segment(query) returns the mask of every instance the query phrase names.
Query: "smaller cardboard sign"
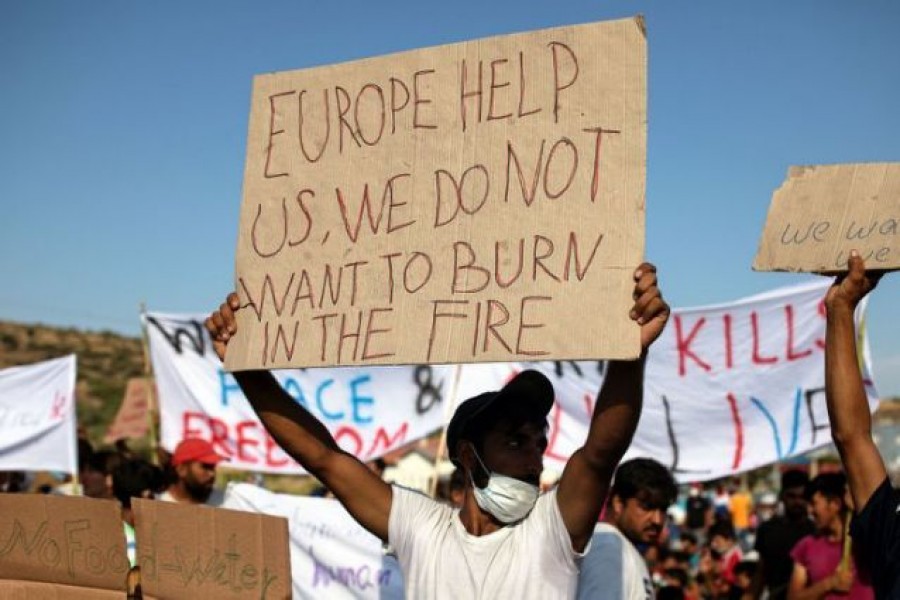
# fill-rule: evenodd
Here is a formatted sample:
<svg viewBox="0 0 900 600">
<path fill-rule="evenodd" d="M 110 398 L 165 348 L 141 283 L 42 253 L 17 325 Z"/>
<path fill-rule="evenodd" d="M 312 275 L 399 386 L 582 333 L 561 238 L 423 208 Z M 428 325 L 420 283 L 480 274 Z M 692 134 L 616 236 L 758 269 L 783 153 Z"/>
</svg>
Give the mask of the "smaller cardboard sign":
<svg viewBox="0 0 900 600">
<path fill-rule="evenodd" d="M 129 565 L 119 505 L 115 502 L 89 498 L 65 497 L 25 494 L 0 494 L 0 597 L 7 597 L 52 598 L 67 597 L 86 598 L 123 597 Z"/>
<path fill-rule="evenodd" d="M 773 195 L 767 219 L 753 268 L 758 271 L 794 271 L 823 273 L 845 271 L 850 250 L 856 250 L 865 260 L 867 268 L 892 270 L 900 268 L 900 163 L 866 163 L 822 166 L 790 167 L 786 181 Z"/>
<path fill-rule="evenodd" d="M 173 598 L 291 598 L 291 583 L 287 520 L 283 518 L 184 504 L 135 499 L 133 505 L 136 526 L 137 562 L 141 569 L 141 584 L 144 597 Z"/>
<path fill-rule="evenodd" d="M 151 393 L 153 382 L 147 378 L 132 378 L 128 380 L 124 397 L 114 420 L 110 426 L 104 438 L 104 443 L 112 443 L 122 439 L 137 439 L 142 438 L 147 434 L 149 426 L 148 412 L 150 404 Z"/>
</svg>

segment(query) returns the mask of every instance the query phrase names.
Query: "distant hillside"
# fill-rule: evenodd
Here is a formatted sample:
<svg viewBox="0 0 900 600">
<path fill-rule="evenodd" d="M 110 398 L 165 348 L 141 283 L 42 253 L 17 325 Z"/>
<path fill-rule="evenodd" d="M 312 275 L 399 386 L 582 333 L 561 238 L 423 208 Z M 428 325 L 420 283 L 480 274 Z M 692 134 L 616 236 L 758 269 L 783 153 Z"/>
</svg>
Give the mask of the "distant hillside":
<svg viewBox="0 0 900 600">
<path fill-rule="evenodd" d="M 57 328 L 36 324 L 24 324 L 0 321 L 0 368 L 29 364 L 74 353 L 77 357 L 77 411 L 79 423 L 87 428 L 91 440 L 96 444 L 100 443 L 107 427 L 113 418 L 123 397 L 126 383 L 129 378 L 143 375 L 143 357 L 140 339 L 124 336 L 110 332 L 92 332 L 66 328 Z"/>
</svg>

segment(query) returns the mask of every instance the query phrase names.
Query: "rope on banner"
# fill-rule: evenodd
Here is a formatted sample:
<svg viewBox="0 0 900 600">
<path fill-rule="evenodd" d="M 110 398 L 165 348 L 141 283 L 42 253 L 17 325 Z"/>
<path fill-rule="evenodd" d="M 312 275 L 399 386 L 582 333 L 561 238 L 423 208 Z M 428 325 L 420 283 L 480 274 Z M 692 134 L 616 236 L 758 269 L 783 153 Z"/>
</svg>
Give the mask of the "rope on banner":
<svg viewBox="0 0 900 600">
<path fill-rule="evenodd" d="M 152 364 L 149 353 L 149 341 L 147 329 L 146 308 L 145 303 L 140 303 L 140 314 L 142 349 L 144 365 L 144 373 L 147 387 L 147 394 L 148 404 L 147 408 L 148 430 L 148 436 L 151 448 L 151 460 L 153 464 L 159 466 L 159 460 L 157 444 L 156 425 L 155 376 L 153 372 Z"/>
</svg>

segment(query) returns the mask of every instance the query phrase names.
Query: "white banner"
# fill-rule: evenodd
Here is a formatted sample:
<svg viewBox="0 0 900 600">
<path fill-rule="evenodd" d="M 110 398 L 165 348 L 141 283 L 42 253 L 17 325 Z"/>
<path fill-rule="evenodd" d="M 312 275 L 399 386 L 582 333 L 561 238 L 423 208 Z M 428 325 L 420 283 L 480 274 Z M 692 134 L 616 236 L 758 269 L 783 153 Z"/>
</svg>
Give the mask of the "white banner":
<svg viewBox="0 0 900 600">
<path fill-rule="evenodd" d="M 651 349 L 647 364 L 643 413 L 628 456 L 650 456 L 671 467 L 678 481 L 708 480 L 742 472 L 815 449 L 831 441 L 824 392 L 824 355 L 825 315 L 822 300 L 831 281 L 822 281 L 782 288 L 727 304 L 674 311 L 667 328 Z M 163 446 L 171 449 L 183 436 L 196 435 L 211 439 L 232 458 L 231 466 L 269 472 L 300 472 L 267 436 L 231 376 L 223 371 L 212 351 L 200 318 L 154 314 L 149 315 L 151 348 L 161 398 Z M 276 372 L 285 387 L 327 425 L 343 447 L 365 460 L 376 457 L 439 428 L 453 377 L 452 367 L 417 367 L 315 369 Z M 549 444 L 544 465 L 560 472 L 571 453 L 582 445 L 606 364 L 602 362 L 562 362 L 474 364 L 462 366 L 457 398 L 464 399 L 487 390 L 499 388 L 515 372 L 528 367 L 542 370 L 553 382 L 558 400 L 549 416 Z M 872 411 L 877 407 L 877 394 L 872 380 L 867 343 L 863 337 L 861 361 Z"/>
<path fill-rule="evenodd" d="M 831 282 L 823 281 L 783 288 L 723 305 L 675 310 L 665 331 L 651 349 L 647 363 L 643 409 L 639 426 L 626 458 L 641 456 L 651 457 L 670 467 L 680 482 L 708 480 L 739 473 L 813 450 L 831 441 L 824 391 L 824 359 L 825 317 L 823 297 Z M 567 458 L 583 443 L 605 364 L 601 362 L 561 362 L 528 364 L 464 365 L 458 397 L 466 398 L 485 389 L 483 381 L 490 377 L 498 387 L 516 371 L 528 367 L 542 370 L 553 382 L 558 400 L 549 417 L 549 445 L 545 458 L 545 466 L 561 472 Z M 872 379 L 867 343 L 863 337 L 861 362 L 871 410 L 877 408 L 878 399 Z"/>
<path fill-rule="evenodd" d="M 223 508 L 287 517 L 289 526 L 293 597 L 299 599 L 400 599 L 404 597 L 402 573 L 395 558 L 385 553 L 379 540 L 356 523 L 337 500 L 332 499 L 276 494 L 252 485 L 231 483 L 227 488 Z"/>
<path fill-rule="evenodd" d="M 75 354 L 30 365 L 0 370 L 0 470 L 45 470 L 77 473 L 77 435 L 75 405 L 76 359 Z"/>
<path fill-rule="evenodd" d="M 224 371 L 213 350 L 201 316 L 148 313 L 146 317 L 152 361 L 158 389 L 162 446 L 170 451 L 185 437 L 201 437 L 211 441 L 220 453 L 231 458 L 226 467 L 273 473 L 303 473 L 302 469 L 274 443 L 253 411 L 232 375 Z M 326 425 L 341 447 L 363 460 L 372 460 L 441 428 L 444 417 L 444 397 L 448 396 L 454 367 L 413 366 L 409 367 L 350 368 L 279 370 L 274 373 L 288 393 Z"/>
</svg>

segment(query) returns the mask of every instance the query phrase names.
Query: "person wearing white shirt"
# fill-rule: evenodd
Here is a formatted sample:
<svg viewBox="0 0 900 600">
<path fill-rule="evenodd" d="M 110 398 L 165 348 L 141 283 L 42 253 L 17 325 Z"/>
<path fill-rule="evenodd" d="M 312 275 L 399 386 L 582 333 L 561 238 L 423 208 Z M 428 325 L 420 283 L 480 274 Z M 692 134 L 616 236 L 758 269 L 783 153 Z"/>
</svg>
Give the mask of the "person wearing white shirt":
<svg viewBox="0 0 900 600">
<path fill-rule="evenodd" d="M 551 381 L 537 370 L 522 371 L 500 390 L 477 395 L 459 405 L 447 429 L 448 455 L 464 471 L 466 484 L 461 509 L 453 509 L 423 495 L 384 482 L 359 459 L 340 448 L 326 427 L 282 388 L 268 370 L 235 372 L 235 379 L 273 439 L 293 458 L 324 484 L 363 527 L 394 548 L 403 571 L 407 598 L 575 598 L 580 557 L 586 550 L 617 464 L 631 442 L 641 411 L 646 353 L 666 325 L 670 311 L 657 286 L 656 267 L 645 262 L 634 271 L 633 303 L 629 315 L 641 334 L 641 356 L 635 360 L 610 362 L 595 407 L 585 444 L 571 455 L 556 489 L 540 496 L 538 483 L 547 444 L 547 416 L 556 396 Z M 235 292 L 205 321 L 217 353 L 222 359 L 237 328 L 235 312 L 247 306 Z"/>
<path fill-rule="evenodd" d="M 622 463 L 617 469 L 603 521 L 596 526 L 591 541 L 590 550 L 583 560 L 578 589 L 578 599 L 652 600 L 655 596 L 654 585 L 645 560 L 635 545 L 656 544 L 665 524 L 667 511 L 677 496 L 677 486 L 671 474 L 662 464 L 650 458 L 637 458 Z"/>
</svg>

